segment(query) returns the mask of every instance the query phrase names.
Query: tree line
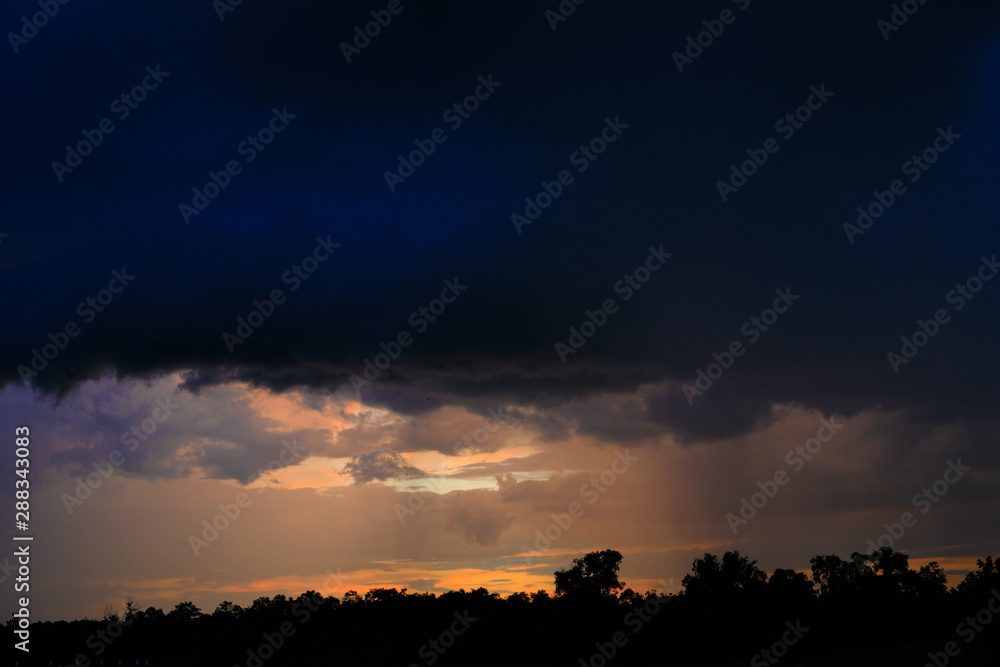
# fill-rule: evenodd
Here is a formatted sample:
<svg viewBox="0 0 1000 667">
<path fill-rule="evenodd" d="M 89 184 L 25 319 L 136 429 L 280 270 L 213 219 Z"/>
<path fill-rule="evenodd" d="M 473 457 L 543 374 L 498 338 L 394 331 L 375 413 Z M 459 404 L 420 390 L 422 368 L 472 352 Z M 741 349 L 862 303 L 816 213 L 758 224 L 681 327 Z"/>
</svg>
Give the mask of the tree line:
<svg viewBox="0 0 1000 667">
<path fill-rule="evenodd" d="M 811 558 L 811 573 L 779 568 L 769 574 L 737 551 L 697 558 L 675 594 L 667 585 L 639 594 L 618 577 L 623 556 L 613 549 L 589 553 L 554 574 L 554 592 L 513 593 L 505 597 L 482 588 L 434 594 L 386 588 L 347 592 L 341 599 L 309 590 L 294 598 L 282 594 L 258 598 L 246 607 L 225 600 L 208 614 L 187 600 L 167 612 L 151 606 L 143 609 L 129 598 L 122 610 L 107 607 L 101 619 L 32 623 L 33 656 L 14 655 L 17 665 L 137 665 L 199 665 L 252 667 L 373 664 L 424 666 L 456 664 L 524 665 L 689 664 L 774 665 L 784 653 L 796 652 L 789 665 L 832 654 L 848 656 L 852 664 L 885 663 L 931 664 L 951 640 L 970 664 L 1000 656 L 1000 574 L 997 562 L 989 555 L 954 588 L 949 588 L 944 570 L 935 562 L 911 570 L 907 554 L 887 548 L 845 559 L 830 554 Z M 9 646 L 13 645 L 13 623 L 5 625 Z"/>
</svg>

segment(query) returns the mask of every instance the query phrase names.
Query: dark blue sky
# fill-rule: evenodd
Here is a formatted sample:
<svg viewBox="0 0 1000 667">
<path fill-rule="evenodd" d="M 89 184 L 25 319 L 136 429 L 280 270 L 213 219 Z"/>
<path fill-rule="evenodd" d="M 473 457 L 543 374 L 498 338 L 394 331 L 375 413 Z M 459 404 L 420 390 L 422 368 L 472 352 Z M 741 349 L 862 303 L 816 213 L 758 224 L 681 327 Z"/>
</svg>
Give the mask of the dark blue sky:
<svg viewBox="0 0 1000 667">
<path fill-rule="evenodd" d="M 886 41 L 875 24 L 892 10 L 872 3 L 699 3 L 679 9 L 589 2 L 552 30 L 541 5 L 459 6 L 408 4 L 348 65 L 339 46 L 374 8 L 366 3 L 248 2 L 219 18 L 211 3 L 71 3 L 11 55 L 2 73 L 8 104 L 4 239 L 0 261 L 9 284 L 2 373 L 9 382 L 34 349 L 122 264 L 138 275 L 135 283 L 35 380 L 49 392 L 114 369 L 126 375 L 191 368 L 208 379 L 225 370 L 279 386 L 301 383 L 335 387 L 449 277 L 458 276 L 471 287 L 447 322 L 420 339 L 394 371 L 394 379 L 437 387 L 435 404 L 485 392 L 543 401 L 645 381 L 686 380 L 783 286 L 803 293 L 795 314 L 746 359 L 736 401 L 802 400 L 819 407 L 853 410 L 876 403 L 929 405 L 948 414 L 987 411 L 994 405 L 996 294 L 988 289 L 901 375 L 892 372 L 885 355 L 998 248 L 992 198 L 1000 53 L 995 11 L 975 2 L 924 7 Z M 643 260 L 648 246 L 662 244 L 675 255 L 668 268 L 566 365 L 552 349 L 623 274 Z M 318 234 L 343 244 L 337 255 L 232 356 L 220 336 L 280 282 L 283 271 L 311 252 Z M 932 144 L 941 126 L 962 137 L 869 231 L 850 244 L 842 227 L 897 177 L 905 160 Z M 519 235 L 509 217 L 567 167 L 577 178 L 541 217 Z M 186 224 L 177 207 L 234 158 L 243 169 L 205 211 Z M 413 175 L 390 192 L 383 174 L 440 126 L 448 137 Z M 716 184 L 770 136 L 781 148 L 724 203 Z M 116 129 L 60 183 L 51 165 L 107 116 Z M 583 174 L 570 163 L 571 153 L 598 135 L 609 116 L 629 127 Z M 728 6 L 732 23 L 680 74 L 672 56 Z M 276 107 L 296 116 L 250 164 L 237 152 L 240 143 L 266 125 Z M 112 112 L 112 100 L 141 82 L 149 65 L 170 73 L 123 121 Z M 502 84 L 454 131 L 441 119 L 444 111 L 470 94 L 487 74 Z M 774 126 L 821 85 L 834 94 L 791 137 Z M 11 2 L 1 20 L 13 30 L 34 3 Z"/>
</svg>

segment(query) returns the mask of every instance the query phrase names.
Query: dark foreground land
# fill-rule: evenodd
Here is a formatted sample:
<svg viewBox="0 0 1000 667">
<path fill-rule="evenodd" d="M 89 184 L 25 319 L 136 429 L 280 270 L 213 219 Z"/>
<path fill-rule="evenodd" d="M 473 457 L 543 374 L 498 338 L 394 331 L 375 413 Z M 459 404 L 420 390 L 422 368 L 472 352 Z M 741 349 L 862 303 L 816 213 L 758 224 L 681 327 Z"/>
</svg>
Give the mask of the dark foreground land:
<svg viewBox="0 0 1000 667">
<path fill-rule="evenodd" d="M 246 609 L 227 601 L 207 615 L 190 603 L 180 603 L 169 614 L 152 607 L 142 610 L 130 601 L 123 615 L 109 609 L 103 619 L 31 624 L 30 654 L 10 649 L 18 639 L 14 622 L 6 625 L 3 632 L 11 665 L 121 665 L 182 666 L 309 667 L 323 665 L 464 665 L 482 667 L 517 665 L 677 665 L 685 667 L 873 665 L 1000 666 L 1000 573 L 989 557 L 956 588 L 947 590 L 943 571 L 933 563 L 916 571 L 909 569 L 907 556 L 887 549 L 847 560 L 823 555 L 812 560 L 812 577 L 788 569 L 767 575 L 737 552 L 697 559 L 677 595 L 662 589 L 637 594 L 617 579 L 621 555 L 613 551 L 595 552 L 575 561 L 572 568 L 555 573 L 555 597 L 542 591 L 503 598 L 482 588 L 438 595 L 383 589 L 330 598 L 310 591 L 292 599 L 283 595 L 258 598 Z"/>
</svg>

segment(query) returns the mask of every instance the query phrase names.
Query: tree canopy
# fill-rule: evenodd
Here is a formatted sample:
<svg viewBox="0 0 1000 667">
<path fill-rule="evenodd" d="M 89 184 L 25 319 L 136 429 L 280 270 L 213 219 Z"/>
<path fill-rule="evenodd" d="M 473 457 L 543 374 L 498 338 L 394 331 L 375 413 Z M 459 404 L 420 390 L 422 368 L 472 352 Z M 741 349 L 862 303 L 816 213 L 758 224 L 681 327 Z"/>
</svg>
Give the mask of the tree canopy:
<svg viewBox="0 0 1000 667">
<path fill-rule="evenodd" d="M 560 570 L 555 573 L 555 596 L 584 596 L 607 597 L 625 586 L 619 581 L 618 574 L 623 557 L 619 552 L 612 550 L 603 551 L 587 553 L 583 558 L 573 559 L 574 566 L 567 570 Z"/>
</svg>

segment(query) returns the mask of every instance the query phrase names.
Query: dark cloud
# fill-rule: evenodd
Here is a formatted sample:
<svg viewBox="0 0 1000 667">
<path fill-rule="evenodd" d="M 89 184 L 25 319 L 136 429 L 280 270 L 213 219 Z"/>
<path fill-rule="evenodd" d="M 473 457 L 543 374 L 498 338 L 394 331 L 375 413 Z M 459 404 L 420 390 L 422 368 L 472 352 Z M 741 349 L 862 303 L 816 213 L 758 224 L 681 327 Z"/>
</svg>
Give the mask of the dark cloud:
<svg viewBox="0 0 1000 667">
<path fill-rule="evenodd" d="M 112 461 L 121 460 L 113 469 L 126 475 L 166 480 L 196 475 L 248 484 L 260 476 L 300 463 L 310 455 L 331 454 L 331 432 L 323 429 L 286 428 L 256 412 L 238 386 L 216 386 L 197 398 L 182 390 L 175 378 L 162 378 L 147 385 L 105 380 L 87 384 L 55 405 L 54 400 L 23 404 L 17 410 L 19 422 L 46 424 L 49 443 L 42 451 L 44 458 L 37 464 L 73 475 L 85 476 L 102 467 L 110 470 Z"/>
<path fill-rule="evenodd" d="M 681 443 L 726 439 L 766 427 L 772 420 L 771 410 L 775 397 L 745 393 L 725 385 L 725 379 L 720 379 L 719 386 L 710 388 L 699 396 L 693 393 L 686 395 L 682 386 L 678 383 L 651 393 L 647 399 L 647 413 L 643 416 L 647 424 L 652 423 L 673 431 Z"/>
<path fill-rule="evenodd" d="M 387 450 L 361 453 L 356 455 L 344 466 L 343 472 L 351 476 L 356 484 L 363 484 L 373 481 L 385 481 L 428 477 L 426 473 L 408 464 L 400 454 Z"/>
<path fill-rule="evenodd" d="M 83 329 L 31 382 L 45 392 L 65 393 L 86 379 L 186 372 L 185 389 L 196 390 L 236 381 L 280 391 L 304 386 L 322 392 L 346 391 L 403 331 L 413 339 L 361 394 L 367 403 L 414 416 L 461 404 L 481 414 L 498 403 L 548 408 L 649 385 L 668 387 L 650 396 L 647 416 L 637 404 L 604 405 L 609 412 L 576 415 L 582 433 L 639 441 L 667 428 L 685 442 L 723 438 L 761 427 L 773 402 L 791 402 L 849 414 L 878 405 L 948 420 L 987 417 L 994 408 L 998 360 L 987 332 L 996 329 L 1000 290 L 990 283 L 897 375 L 885 355 L 946 301 L 947 293 L 1000 248 L 983 174 L 996 172 L 995 125 L 986 111 L 996 99 L 1000 43 L 990 28 L 998 8 L 961 3 L 929 8 L 886 43 L 875 27 L 884 10 L 865 3 L 754 3 L 680 75 L 672 57 L 719 7 L 707 5 L 626 9 L 613 4 L 582 7 L 554 32 L 535 3 L 439 8 L 410 5 L 348 65 L 337 45 L 368 17 L 368 3 L 285 2 L 244 4 L 220 21 L 210 3 L 155 3 L 144 9 L 110 9 L 114 20 L 97 20 L 100 5 L 68 6 L 17 55 L 2 83 L 10 93 L 32 89 L 31 104 L 13 105 L 4 178 L 9 184 L 0 269 L 11 284 L 32 277 L 6 298 L 0 382 L 21 382 L 21 367 L 72 319 Z M 899 173 L 899 165 L 950 125 L 963 137 L 851 246 L 841 226 Z M 787 286 L 802 297 L 694 407 L 676 391 L 743 335 L 741 328 Z M 714 184 L 820 84 L 835 95 L 725 204 Z M 171 74 L 60 184 L 50 164 L 107 114 L 112 100 L 158 63 Z M 629 128 L 519 236 L 509 218 L 569 163 L 570 154 L 618 116 Z M 442 113 L 490 74 L 503 84 L 393 193 L 383 173 L 443 122 Z M 296 118 L 187 226 L 176 208 L 237 154 L 239 144 L 285 106 Z M 617 298 L 619 310 L 563 364 L 555 349 L 607 298 Z M 222 338 L 278 287 L 288 297 L 231 353 Z M 674 255 L 628 302 L 614 286 L 661 245 Z M 137 278 L 89 323 L 76 310 L 124 267 Z M 281 276 L 312 253 L 320 238 L 342 244 L 295 292 Z M 414 325 L 450 279 L 469 287 L 427 325 Z M 11 5 L 1 17 L 14 26 L 25 9 Z M 227 453 L 218 450 L 204 463 L 225 468 Z M 565 436 L 565 424 L 552 422 L 552 438 Z"/>
</svg>

